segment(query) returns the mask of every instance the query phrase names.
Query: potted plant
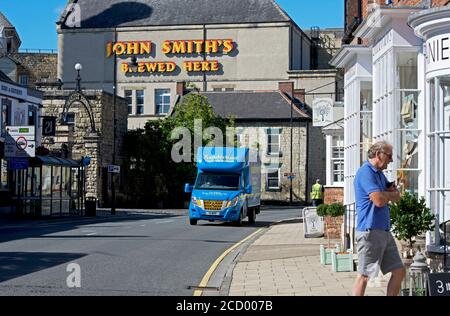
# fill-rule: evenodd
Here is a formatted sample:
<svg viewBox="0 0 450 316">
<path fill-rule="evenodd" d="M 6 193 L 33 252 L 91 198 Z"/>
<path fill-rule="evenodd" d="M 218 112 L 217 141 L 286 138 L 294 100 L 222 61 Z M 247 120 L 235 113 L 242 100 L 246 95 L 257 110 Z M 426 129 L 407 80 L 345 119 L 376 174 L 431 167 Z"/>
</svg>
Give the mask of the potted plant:
<svg viewBox="0 0 450 316">
<path fill-rule="evenodd" d="M 418 236 L 428 231 L 432 230 L 432 228 L 435 217 L 427 206 L 424 198 L 423 197 L 419 200 L 416 195 L 405 192 L 397 203 L 392 203 L 390 206 L 391 223 L 395 237 L 400 240 L 408 243 L 407 248 L 404 255 L 408 260 L 414 256 L 414 242 L 413 237 Z"/>
<path fill-rule="evenodd" d="M 320 258 L 321 264 L 326 265 L 332 264 L 332 260 L 331 258 L 332 252 L 336 250 L 339 251 L 339 245 L 336 245 L 335 249 L 334 246 L 332 249 L 329 234 L 327 233 L 328 244 L 327 248 L 323 245 L 320 246 Z M 332 214 L 334 214 L 335 210 L 331 209 L 331 214 L 329 209 L 331 205 L 323 204 L 322 204 L 317 207 L 317 215 L 326 218 Z M 327 221 L 325 221 L 325 231 L 327 232 L 328 228 Z"/>
<path fill-rule="evenodd" d="M 354 271 L 353 257 L 353 253 L 345 251 L 341 251 L 337 248 L 332 250 L 331 255 L 330 253 L 332 268 L 333 272 L 347 272 Z M 329 218 L 327 222 L 331 222 L 335 228 L 337 225 L 337 218 L 343 216 L 345 213 L 345 206 L 339 203 L 335 203 L 328 206 L 327 211 Z"/>
</svg>

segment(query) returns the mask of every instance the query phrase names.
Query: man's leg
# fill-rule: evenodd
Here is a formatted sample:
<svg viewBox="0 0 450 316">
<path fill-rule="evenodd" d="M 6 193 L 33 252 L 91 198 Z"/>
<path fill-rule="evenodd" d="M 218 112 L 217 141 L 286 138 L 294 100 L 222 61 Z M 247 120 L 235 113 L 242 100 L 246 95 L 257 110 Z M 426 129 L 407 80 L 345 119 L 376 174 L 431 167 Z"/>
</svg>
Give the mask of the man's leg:
<svg viewBox="0 0 450 316">
<path fill-rule="evenodd" d="M 358 274 L 356 280 L 355 284 L 354 284 L 352 296 L 364 296 L 368 281 L 368 276 Z"/>
<path fill-rule="evenodd" d="M 387 291 L 387 296 L 398 296 L 401 286 L 401 284 L 406 274 L 406 271 L 404 267 L 392 271 L 391 277 L 388 284 Z"/>
</svg>

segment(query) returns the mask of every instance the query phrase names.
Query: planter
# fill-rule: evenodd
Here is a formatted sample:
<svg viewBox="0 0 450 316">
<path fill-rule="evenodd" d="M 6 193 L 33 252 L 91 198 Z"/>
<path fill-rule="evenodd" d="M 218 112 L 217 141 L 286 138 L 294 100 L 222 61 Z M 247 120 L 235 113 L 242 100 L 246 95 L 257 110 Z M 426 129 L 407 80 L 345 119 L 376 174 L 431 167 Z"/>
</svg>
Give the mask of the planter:
<svg viewBox="0 0 450 316">
<path fill-rule="evenodd" d="M 345 252 L 341 252 L 333 251 L 331 255 L 332 267 L 332 271 L 335 272 L 353 272 L 354 270 L 353 255 L 352 253 Z"/>
<path fill-rule="evenodd" d="M 328 265 L 332 264 L 332 258 L 331 260 L 332 254 L 335 251 L 339 252 L 340 251 L 339 247 L 340 249 L 339 245 L 336 245 L 336 246 L 332 248 L 328 248 L 323 245 L 320 245 L 320 263 L 323 265 Z"/>
</svg>

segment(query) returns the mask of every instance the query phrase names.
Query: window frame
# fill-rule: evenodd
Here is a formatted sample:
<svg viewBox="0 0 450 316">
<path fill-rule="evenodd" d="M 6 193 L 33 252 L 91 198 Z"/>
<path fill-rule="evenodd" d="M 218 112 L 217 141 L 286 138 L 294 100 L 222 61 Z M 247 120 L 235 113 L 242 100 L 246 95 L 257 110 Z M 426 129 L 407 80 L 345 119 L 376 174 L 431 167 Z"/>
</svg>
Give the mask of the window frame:
<svg viewBox="0 0 450 316">
<path fill-rule="evenodd" d="M 267 190 L 279 190 L 281 187 L 281 168 L 269 168 L 267 169 L 266 170 L 266 184 Z M 275 170 L 278 175 L 278 185 L 277 187 L 271 186 L 269 184 L 269 180 L 273 179 L 275 178 L 270 178 L 269 175 L 274 173 Z"/>
<path fill-rule="evenodd" d="M 155 114 L 158 115 L 162 115 L 160 116 L 166 115 L 169 113 L 172 99 L 171 90 L 170 88 L 163 88 L 161 89 L 155 89 Z M 168 103 L 164 103 L 164 99 L 165 97 L 169 97 L 169 101 Z M 165 112 L 164 113 L 164 107 L 167 106 L 167 111 Z M 157 93 L 160 91 L 164 91 L 163 93 L 159 94 Z M 157 99 L 161 98 L 161 103 L 157 102 L 160 101 Z M 163 111 L 159 111 L 162 110 L 163 110 Z"/>
</svg>

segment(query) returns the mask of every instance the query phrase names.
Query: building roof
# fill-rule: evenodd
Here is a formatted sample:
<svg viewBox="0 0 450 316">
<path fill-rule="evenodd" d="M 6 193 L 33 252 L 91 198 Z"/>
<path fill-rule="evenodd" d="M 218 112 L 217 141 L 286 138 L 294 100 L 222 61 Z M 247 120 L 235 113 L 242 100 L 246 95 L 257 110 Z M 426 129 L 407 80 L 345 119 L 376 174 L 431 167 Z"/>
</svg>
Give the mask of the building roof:
<svg viewBox="0 0 450 316">
<path fill-rule="evenodd" d="M 4 26 L 6 28 L 14 28 L 14 27 L 11 23 L 6 17 L 7 16 L 3 15 L 0 11 L 0 26 Z"/>
<path fill-rule="evenodd" d="M 147 26 L 188 25 L 215 24 L 248 23 L 271 22 L 292 22 L 291 18 L 272 0 L 162 0 L 135 0 L 131 1 L 113 0 L 94 1 L 90 0 L 71 0 L 68 4 L 60 20 L 61 27 L 65 28 L 64 24 L 73 7 L 72 3 L 79 6 L 81 21 L 81 28 L 101 28 Z"/>
<path fill-rule="evenodd" d="M 15 82 L 8 77 L 5 73 L 0 70 L 0 81 L 2 81 L 6 83 L 12 84 L 16 84 Z"/>
<path fill-rule="evenodd" d="M 224 118 L 234 117 L 238 120 L 283 120 L 290 119 L 291 112 L 290 107 L 290 100 L 287 96 L 283 96 L 281 92 L 276 91 L 270 92 L 261 92 L 245 91 L 239 92 L 235 91 L 229 92 L 202 92 L 201 94 L 207 97 L 216 114 Z M 309 115 L 301 109 L 302 104 L 298 101 L 294 101 L 293 119 L 310 119 Z"/>
</svg>

